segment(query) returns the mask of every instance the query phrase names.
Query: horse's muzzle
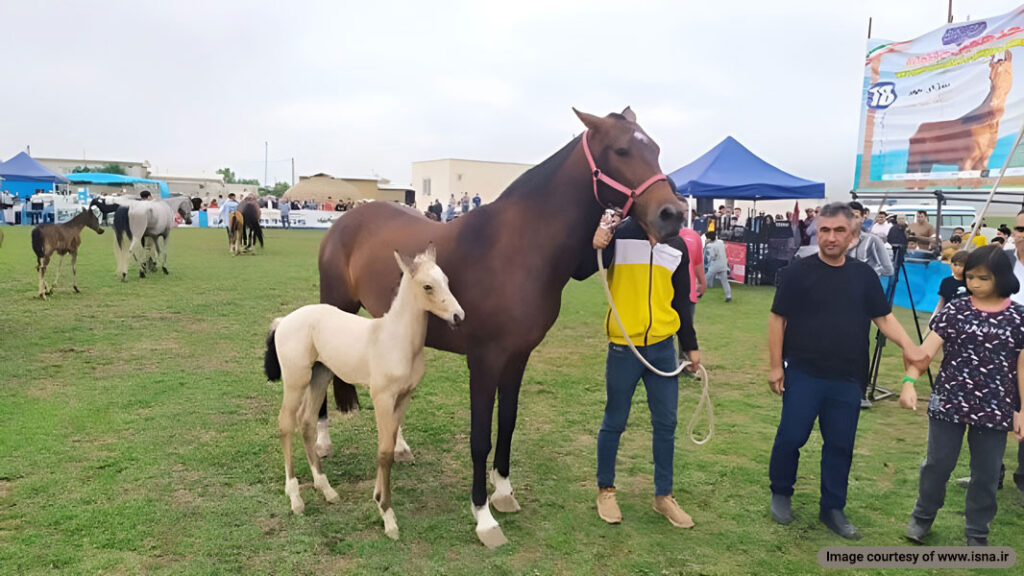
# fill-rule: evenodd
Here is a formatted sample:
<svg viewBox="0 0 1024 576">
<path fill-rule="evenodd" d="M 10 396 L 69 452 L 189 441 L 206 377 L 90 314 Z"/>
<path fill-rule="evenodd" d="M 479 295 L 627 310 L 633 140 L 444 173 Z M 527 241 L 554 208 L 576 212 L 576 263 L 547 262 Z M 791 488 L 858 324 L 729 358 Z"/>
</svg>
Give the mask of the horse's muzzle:
<svg viewBox="0 0 1024 576">
<path fill-rule="evenodd" d="M 464 314 L 454 313 L 449 324 L 452 328 L 456 328 L 460 326 L 464 319 Z"/>
<path fill-rule="evenodd" d="M 656 220 L 654 223 L 657 235 L 660 241 L 665 242 L 678 235 L 684 219 L 684 214 L 677 204 L 664 204 L 658 211 Z"/>
</svg>

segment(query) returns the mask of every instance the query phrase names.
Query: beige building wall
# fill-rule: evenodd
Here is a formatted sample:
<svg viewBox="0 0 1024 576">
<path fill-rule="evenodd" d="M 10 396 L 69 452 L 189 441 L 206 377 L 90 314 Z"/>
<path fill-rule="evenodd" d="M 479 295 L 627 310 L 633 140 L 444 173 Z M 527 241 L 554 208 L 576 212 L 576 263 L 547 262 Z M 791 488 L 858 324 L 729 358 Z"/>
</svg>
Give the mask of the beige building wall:
<svg viewBox="0 0 1024 576">
<path fill-rule="evenodd" d="M 125 171 L 127 176 L 142 178 L 150 178 L 150 165 L 148 161 L 138 162 L 134 162 L 114 160 L 92 160 L 61 158 L 33 158 L 51 170 L 58 173 L 65 174 L 70 174 L 77 166 L 86 166 L 92 168 L 100 168 L 108 164 L 119 164 Z"/>
<path fill-rule="evenodd" d="M 492 202 L 518 177 L 533 166 L 529 164 L 452 159 L 416 162 L 412 163 L 412 174 L 413 186 L 416 190 L 416 207 L 422 211 L 437 198 L 444 206 L 453 194 L 458 201 L 465 192 L 472 198 L 475 194 L 479 194 L 484 204 Z"/>
</svg>

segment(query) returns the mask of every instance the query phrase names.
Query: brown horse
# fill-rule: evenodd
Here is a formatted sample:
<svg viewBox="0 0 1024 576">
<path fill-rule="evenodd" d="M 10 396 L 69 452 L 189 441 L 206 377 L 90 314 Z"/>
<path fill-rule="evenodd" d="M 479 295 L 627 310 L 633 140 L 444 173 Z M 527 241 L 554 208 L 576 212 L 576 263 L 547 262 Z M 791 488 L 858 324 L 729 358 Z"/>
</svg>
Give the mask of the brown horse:
<svg viewBox="0 0 1024 576">
<path fill-rule="evenodd" d="M 84 227 L 88 227 L 98 234 L 103 234 L 104 230 L 100 226 L 96 214 L 90 209 L 85 209 L 65 224 L 40 224 L 33 229 L 31 235 L 33 250 L 37 257 L 37 270 L 39 274 L 39 297 L 45 300 L 47 294 L 51 293 L 59 280 L 65 254 L 70 253 L 72 258 L 73 288 L 76 293 L 80 292 L 77 283 L 77 252 L 81 242 L 80 234 Z M 55 251 L 61 256 L 56 277 L 52 285 L 47 284 L 44 278 L 51 256 Z"/>
<path fill-rule="evenodd" d="M 244 248 L 247 252 L 254 247 L 258 239 L 261 249 L 263 246 L 263 234 L 260 222 L 261 210 L 257 202 L 254 198 L 248 198 L 240 203 L 237 212 L 241 213 L 244 222 L 243 231 L 243 240 Z"/>
<path fill-rule="evenodd" d="M 957 119 L 922 123 L 910 139 L 907 164 L 907 173 L 930 173 L 934 164 L 957 165 L 960 171 L 988 170 L 988 162 L 997 142 L 1000 122 L 1004 112 L 1007 96 L 1012 86 L 1012 53 L 1007 49 L 1003 60 L 997 61 L 993 57 L 989 64 L 990 89 L 988 95 L 979 106 Z"/>
<path fill-rule="evenodd" d="M 497 444 L 491 478 L 497 487 L 491 501 L 500 512 L 519 510 L 509 480 L 510 452 L 522 376 L 531 353 L 552 326 L 559 313 L 562 289 L 570 278 L 585 279 L 597 269 L 592 239 L 603 211 L 610 206 L 624 207 L 656 241 L 677 235 L 684 214 L 658 164 L 659 148 L 638 125 L 631 109 L 602 118 L 575 111 L 587 130 L 544 162 L 523 174 L 495 201 L 446 224 L 431 221 L 418 212 L 392 203 L 373 202 L 351 210 L 334 224 L 321 243 L 319 258 L 321 301 L 353 313 L 363 306 L 375 317 L 386 312 L 401 276 L 386 256 L 393 250 L 414 254 L 434 242 L 438 263 L 449 276 L 451 289 L 465 309 L 466 320 L 456 332 L 432 316 L 428 325 L 427 346 L 466 355 L 470 376 L 473 475 L 472 500 L 478 536 L 489 547 L 506 542 L 487 505 L 486 481 L 495 395 L 498 399 Z M 352 387 L 335 379 L 335 397 L 341 410 L 357 407 Z M 318 444 L 328 444 L 325 406 L 321 411 Z"/>
<path fill-rule="evenodd" d="M 228 230 L 229 248 L 231 253 L 235 255 L 239 254 L 242 250 L 242 246 L 244 233 L 244 218 L 239 210 L 234 210 L 229 214 Z"/>
</svg>

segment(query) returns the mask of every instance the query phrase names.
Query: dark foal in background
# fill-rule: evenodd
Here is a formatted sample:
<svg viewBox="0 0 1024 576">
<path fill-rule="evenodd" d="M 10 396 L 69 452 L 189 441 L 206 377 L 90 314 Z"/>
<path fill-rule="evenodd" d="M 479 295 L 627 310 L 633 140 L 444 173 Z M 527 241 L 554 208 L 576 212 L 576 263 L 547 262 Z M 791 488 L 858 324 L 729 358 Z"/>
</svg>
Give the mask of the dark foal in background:
<svg viewBox="0 0 1024 576">
<path fill-rule="evenodd" d="M 40 224 L 32 230 L 31 237 L 33 250 L 37 257 L 37 270 L 39 274 L 39 297 L 45 300 L 47 295 L 51 293 L 59 280 L 65 255 L 70 253 L 72 258 L 73 288 L 76 293 L 80 292 L 77 283 L 77 257 L 78 249 L 81 244 L 81 233 L 83 228 L 87 227 L 93 230 L 99 235 L 104 233 L 94 212 L 87 207 L 69 221 L 62 224 Z M 51 286 L 45 280 L 46 269 L 54 252 L 60 255 L 57 274 Z"/>
</svg>

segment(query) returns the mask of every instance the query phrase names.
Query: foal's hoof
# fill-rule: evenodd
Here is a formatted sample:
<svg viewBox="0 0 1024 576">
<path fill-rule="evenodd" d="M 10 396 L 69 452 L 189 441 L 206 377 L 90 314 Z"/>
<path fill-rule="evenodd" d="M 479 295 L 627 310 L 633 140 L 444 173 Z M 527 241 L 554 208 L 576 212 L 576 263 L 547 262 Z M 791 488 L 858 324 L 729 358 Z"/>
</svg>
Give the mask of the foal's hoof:
<svg viewBox="0 0 1024 576">
<path fill-rule="evenodd" d="M 501 494 L 495 493 L 490 497 L 490 502 L 498 512 L 509 513 L 517 512 L 522 509 L 513 494 Z"/>
<path fill-rule="evenodd" d="M 77 286 L 73 286 L 73 288 L 75 293 L 80 293 L 80 291 L 78 287 Z"/>
<path fill-rule="evenodd" d="M 399 532 L 393 508 L 389 508 L 386 512 L 382 512 L 382 518 L 384 522 L 385 535 L 394 540 L 399 540 Z"/>
<path fill-rule="evenodd" d="M 477 528 L 476 533 L 480 541 L 487 547 L 491 549 L 497 548 L 509 542 L 498 525 L 493 526 L 484 528 Z"/>
<path fill-rule="evenodd" d="M 336 491 L 331 488 L 325 488 L 323 493 L 327 502 L 332 504 L 340 502 L 340 497 Z"/>
<path fill-rule="evenodd" d="M 305 507 L 305 503 L 301 500 L 296 501 L 292 500 L 291 506 L 292 512 L 296 515 L 303 515 Z"/>
<path fill-rule="evenodd" d="M 394 454 L 394 461 L 397 462 L 410 463 L 414 463 L 415 459 L 411 451 L 407 449 L 402 451 L 396 451 Z"/>
</svg>

